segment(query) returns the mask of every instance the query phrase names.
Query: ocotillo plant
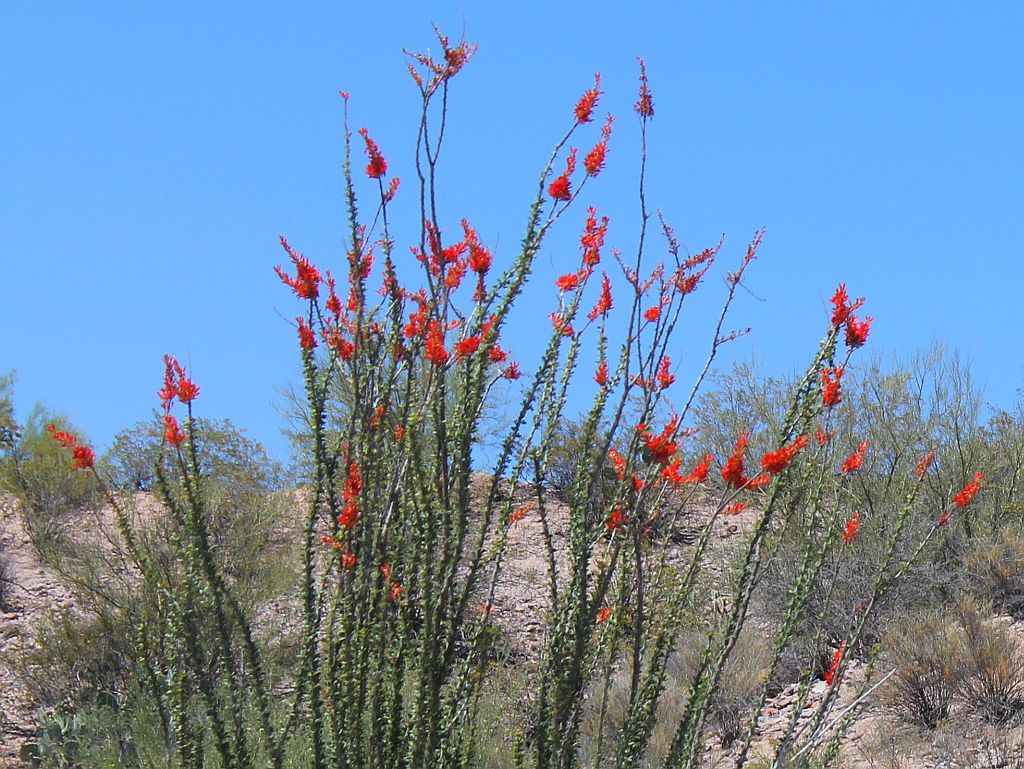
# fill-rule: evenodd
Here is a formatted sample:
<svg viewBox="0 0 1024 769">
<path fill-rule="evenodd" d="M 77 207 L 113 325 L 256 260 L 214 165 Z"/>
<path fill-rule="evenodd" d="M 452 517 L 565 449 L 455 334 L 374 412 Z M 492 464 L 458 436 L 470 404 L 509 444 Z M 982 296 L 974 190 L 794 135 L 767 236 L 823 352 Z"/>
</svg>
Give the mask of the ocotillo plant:
<svg viewBox="0 0 1024 769">
<path fill-rule="evenodd" d="M 629 260 L 614 250 L 615 278 L 601 270 L 611 221 L 592 206 L 584 212 L 578 264 L 556 279 L 550 336 L 530 376 L 508 356 L 504 333 L 546 238 L 592 188 L 606 164 L 614 119 L 594 130 L 601 78 L 579 99 L 540 176 L 517 253 L 502 272 L 470 221 L 449 229 L 437 175 L 452 83 L 476 49 L 440 35 L 441 58 L 409 53 L 409 71 L 420 93 L 415 172 L 419 230 L 412 239 L 418 285 L 396 253 L 392 211 L 404 192 L 369 130 L 349 130 L 349 96 L 345 94 L 347 257 L 340 275 L 318 267 L 281 238 L 292 266 L 276 271 L 302 305 L 296 324 L 306 398 L 310 478 L 304 494 L 301 651 L 286 679 L 292 697 L 283 705 L 268 680 L 253 624 L 212 554 L 191 410 L 198 389 L 175 359 L 167 357 L 163 399 L 166 462 L 177 462 L 178 486 L 159 470 L 157 489 L 178 526 L 174 564 L 155 563 L 140 544 L 129 516 L 117 508 L 121 534 L 155 608 L 138 626 L 138 673 L 157 701 L 174 764 L 186 767 L 472 767 L 480 760 L 478 706 L 489 675 L 499 625 L 493 611 L 512 526 L 527 515 L 539 521 L 548 561 L 546 647 L 531 677 L 532 701 L 514 724 L 516 764 L 537 769 L 647 764 L 668 662 L 702 581 L 715 522 L 749 508 L 751 523 L 719 626 L 710 633 L 683 712 L 671 714 L 675 737 L 660 761 L 667 767 L 694 767 L 702 760 L 709 709 L 742 628 L 750 621 L 750 599 L 786 531 L 803 531 L 803 550 L 782 623 L 773 630 L 770 680 L 827 560 L 842 560 L 855 547 L 861 518 L 841 512 L 844 487 L 870 446 L 830 432 L 830 410 L 840 401 L 843 366 L 868 337 L 870 323 L 840 285 L 825 336 L 793 395 L 777 444 L 748 475 L 744 434 L 714 473 L 716 457 L 690 451 L 686 417 L 720 346 L 742 333 L 726 331 L 726 315 L 763 238 L 760 231 L 724 281 L 725 295 L 702 369 L 686 388 L 677 387 L 674 362 L 681 314 L 722 253 L 722 243 L 686 257 L 668 223 L 659 222 L 668 261 L 648 266 L 650 212 L 645 198 L 646 134 L 655 109 L 642 60 L 635 113 L 639 123 L 639 239 Z M 827 671 L 809 667 L 799 692 L 803 703 L 817 674 L 829 686 L 806 729 L 793 724 L 775 750 L 774 766 L 797 766 L 836 746 L 848 717 L 828 721 L 851 656 L 871 656 L 859 645 L 865 619 L 908 566 L 897 550 L 917 494 L 915 485 L 900 506 L 871 599 L 857 609 Z M 569 414 L 570 392 L 592 390 L 566 497 L 567 542 L 555 543 L 548 478 L 550 453 Z M 481 419 L 496 383 L 519 379 L 523 389 L 481 495 L 471 490 Z M 705 522 L 682 562 L 669 558 L 664 533 L 682 512 L 703 509 Z M 628 708 L 621 718 L 606 707 L 614 669 L 628 670 Z M 763 687 L 735 759 L 747 762 L 768 693 Z M 581 715 L 588 700 L 598 702 L 598 728 L 587 751 L 581 744 Z M 92 454 L 67 434 L 58 434 L 82 468 L 92 468 Z M 368 178 L 373 198 L 368 218 L 356 197 Z M 948 517 L 946 512 L 911 550 L 916 555 Z M 835 470 L 841 439 L 858 448 Z M 980 477 L 955 499 L 962 508 L 976 492 Z M 176 400 L 189 410 L 181 425 L 171 411 Z"/>
</svg>

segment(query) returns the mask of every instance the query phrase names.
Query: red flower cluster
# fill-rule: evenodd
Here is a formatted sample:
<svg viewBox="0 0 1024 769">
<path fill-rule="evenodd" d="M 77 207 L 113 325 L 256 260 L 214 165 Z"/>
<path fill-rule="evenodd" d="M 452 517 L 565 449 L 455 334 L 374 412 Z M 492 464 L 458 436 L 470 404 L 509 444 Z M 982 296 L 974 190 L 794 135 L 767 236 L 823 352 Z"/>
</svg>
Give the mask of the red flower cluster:
<svg viewBox="0 0 1024 769">
<path fill-rule="evenodd" d="M 425 342 L 424 356 L 428 361 L 437 366 L 443 366 L 447 363 L 449 355 L 444 346 L 444 333 L 438 320 L 431 320 L 428 325 Z"/>
<path fill-rule="evenodd" d="M 839 285 L 831 300 L 834 309 L 831 323 L 834 328 L 838 328 L 847 322 L 852 313 L 864 304 L 864 298 L 859 298 L 851 304 L 846 288 L 845 283 Z"/>
<path fill-rule="evenodd" d="M 591 150 L 584 158 L 584 167 L 588 176 L 596 177 L 604 167 L 607 151 L 607 146 L 611 135 L 612 125 L 614 118 L 609 115 L 602 130 L 602 138 Z"/>
<path fill-rule="evenodd" d="M 676 487 L 689 484 L 701 483 L 705 481 L 709 474 L 711 464 L 714 460 L 714 455 L 706 454 L 690 473 L 684 476 L 680 472 L 682 459 L 678 457 L 662 470 L 662 477 L 671 485 Z"/>
<path fill-rule="evenodd" d="M 592 121 L 592 113 L 602 92 L 599 90 L 601 78 L 600 73 L 595 73 L 594 86 L 583 94 L 575 106 L 574 112 L 577 123 L 584 124 Z"/>
<path fill-rule="evenodd" d="M 170 412 L 171 403 L 176 396 L 181 403 L 188 404 L 198 396 L 200 389 L 187 375 L 185 371 L 175 358 L 169 355 L 164 356 L 165 367 L 164 384 L 158 394 L 165 412 Z"/>
<path fill-rule="evenodd" d="M 301 348 L 310 350 L 316 348 L 316 341 L 315 336 L 312 330 L 306 323 L 302 317 L 296 317 L 298 335 Z"/>
<path fill-rule="evenodd" d="M 363 137 L 366 146 L 365 149 L 369 162 L 366 168 L 366 173 L 369 178 L 376 179 L 382 178 L 387 173 L 387 163 L 374 140 L 369 137 L 367 128 L 361 128 L 358 133 Z"/>
<path fill-rule="evenodd" d="M 659 389 L 666 389 L 672 385 L 676 380 L 676 376 L 670 373 L 671 362 L 669 356 L 664 356 L 661 360 L 656 375 L 656 379 Z"/>
<path fill-rule="evenodd" d="M 722 516 L 733 516 L 738 515 L 749 508 L 749 503 L 740 501 L 742 502 L 736 502 L 729 505 L 722 510 Z"/>
<path fill-rule="evenodd" d="M 611 293 L 610 281 L 606 273 L 602 274 L 601 292 L 598 301 L 588 314 L 588 319 L 593 322 L 599 316 L 605 316 L 612 309 L 613 301 Z"/>
<path fill-rule="evenodd" d="M 822 384 L 822 403 L 825 408 L 831 408 L 837 405 L 841 402 L 842 395 L 841 386 L 841 378 L 844 372 L 844 367 L 841 366 L 830 369 L 826 368 L 821 370 Z"/>
<path fill-rule="evenodd" d="M 979 472 L 974 475 L 973 480 L 969 483 L 959 492 L 955 496 L 953 502 L 957 507 L 964 508 L 970 504 L 980 490 L 981 483 L 984 479 L 984 474 Z"/>
<path fill-rule="evenodd" d="M 642 423 L 637 427 L 640 433 L 650 460 L 658 464 L 666 465 L 678 449 L 678 444 L 673 440 L 679 425 L 679 417 L 674 417 L 666 425 L 662 432 L 657 435 L 646 429 L 646 425 Z"/>
<path fill-rule="evenodd" d="M 768 475 L 777 475 L 787 468 L 803 447 L 807 445 L 807 435 L 802 435 L 788 445 L 784 446 L 773 452 L 770 452 L 761 458 L 761 466 Z"/>
<path fill-rule="evenodd" d="M 574 289 L 580 284 L 580 273 L 568 273 L 556 279 L 556 285 L 560 291 L 570 291 Z"/>
<path fill-rule="evenodd" d="M 343 495 L 344 507 L 337 520 L 339 526 L 348 529 L 354 528 L 358 522 L 360 510 L 359 496 L 363 487 L 360 467 L 354 460 L 348 462 L 347 475 Z"/>
<path fill-rule="evenodd" d="M 164 438 L 167 443 L 172 446 L 180 446 L 185 440 L 185 435 L 181 430 L 175 417 L 169 413 L 165 413 L 164 418 Z"/>
<path fill-rule="evenodd" d="M 599 224 L 597 217 L 597 209 L 592 206 L 588 208 L 584 231 L 580 239 L 581 248 L 583 252 L 582 261 L 585 266 L 592 269 L 600 263 L 600 250 L 604 243 L 610 218 L 602 216 Z"/>
<path fill-rule="evenodd" d="M 571 184 L 570 178 L 575 169 L 577 150 L 576 148 L 570 148 L 569 154 L 566 158 L 566 167 L 562 174 L 555 178 L 548 187 L 548 193 L 554 200 L 566 202 L 570 200 L 572 195 Z"/>
<path fill-rule="evenodd" d="M 856 451 L 849 456 L 842 464 L 839 471 L 844 475 L 848 475 L 860 469 L 867 449 L 869 445 L 869 440 L 864 440 L 859 445 Z"/>
<path fill-rule="evenodd" d="M 292 288 L 296 295 L 301 299 L 313 300 L 317 298 L 322 277 L 316 267 L 291 247 L 286 238 L 282 235 L 279 242 L 288 254 L 296 268 L 296 276 L 292 277 L 285 273 L 280 266 L 275 266 L 274 270 L 283 282 Z"/>
<path fill-rule="evenodd" d="M 856 538 L 860 526 L 859 513 L 854 513 L 852 517 L 848 520 L 843 533 L 843 539 L 844 545 L 848 545 Z"/>
<path fill-rule="evenodd" d="M 832 326 L 837 329 L 845 324 L 845 340 L 847 345 L 851 350 L 862 346 L 866 341 L 873 318 L 868 316 L 861 322 L 854 312 L 864 304 L 864 298 L 859 298 L 851 303 L 844 283 L 840 285 L 831 300 L 833 307 Z"/>
<path fill-rule="evenodd" d="M 835 653 L 834 653 L 830 667 L 823 677 L 827 685 L 831 686 L 835 681 L 846 650 L 846 642 L 844 639 Z"/>
<path fill-rule="evenodd" d="M 623 480 L 625 476 L 625 472 L 627 464 L 626 458 L 614 448 L 610 448 L 608 451 L 608 458 L 610 462 L 618 480 Z"/>
<path fill-rule="evenodd" d="M 762 457 L 761 462 L 762 467 L 765 472 L 770 475 L 777 475 L 781 473 L 786 469 L 798 452 L 804 448 L 808 442 L 808 437 L 805 435 L 801 435 L 790 444 L 775 451 L 767 453 Z"/>
<path fill-rule="evenodd" d="M 744 460 L 745 450 L 749 442 L 749 433 L 745 431 L 741 434 L 737 440 L 733 454 L 727 460 L 725 466 L 721 469 L 721 474 L 726 483 L 736 488 L 742 488 L 748 481 L 744 473 Z"/>
<path fill-rule="evenodd" d="M 606 361 L 602 360 L 599 364 L 594 377 L 595 382 L 600 386 L 603 387 L 607 385 L 608 377 L 608 369 Z"/>
<path fill-rule="evenodd" d="M 510 513 L 508 518 L 509 522 L 514 523 L 520 520 L 537 507 L 536 503 L 531 502 L 516 509 Z"/>
<path fill-rule="evenodd" d="M 464 338 L 455 344 L 455 352 L 456 358 L 461 359 L 473 354 L 480 346 L 482 339 L 480 335 L 475 335 Z"/>
<path fill-rule="evenodd" d="M 46 429 L 56 441 L 66 448 L 72 450 L 72 465 L 74 469 L 86 470 L 94 468 L 95 457 L 93 449 L 88 446 L 78 443 L 78 437 L 68 431 L 58 430 L 54 424 L 49 424 Z"/>
<path fill-rule="evenodd" d="M 622 512 L 621 507 L 616 507 L 611 513 L 607 522 L 606 523 L 606 532 L 611 533 L 627 524 L 628 522 L 628 516 Z"/>
<path fill-rule="evenodd" d="M 663 305 L 659 304 L 651 307 L 643 313 L 643 317 L 650 322 L 656 322 L 660 317 Z"/>
</svg>

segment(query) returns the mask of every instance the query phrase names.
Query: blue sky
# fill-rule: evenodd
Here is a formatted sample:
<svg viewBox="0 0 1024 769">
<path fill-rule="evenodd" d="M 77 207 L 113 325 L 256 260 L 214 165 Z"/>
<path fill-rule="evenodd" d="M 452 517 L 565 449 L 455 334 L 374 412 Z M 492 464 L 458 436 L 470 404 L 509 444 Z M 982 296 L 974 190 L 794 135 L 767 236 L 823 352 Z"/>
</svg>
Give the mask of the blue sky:
<svg viewBox="0 0 1024 769">
<path fill-rule="evenodd" d="M 20 415 L 37 401 L 66 414 L 101 447 L 155 406 L 165 351 L 188 363 L 203 391 L 196 408 L 209 417 L 229 417 L 283 457 L 277 389 L 298 379 L 292 319 L 298 309 L 271 269 L 284 261 L 276 241 L 280 233 L 321 266 L 340 263 L 343 230 L 341 88 L 350 92 L 353 127 L 368 126 L 397 174 L 411 180 L 417 96 L 405 70 L 402 48 L 435 49 L 430 23 L 480 44 L 476 58 L 453 84 L 450 136 L 441 183 L 443 216 L 471 219 L 502 262 L 520 237 L 531 192 L 550 149 L 571 122 L 571 106 L 600 69 L 606 94 L 601 107 L 618 115 L 608 166 L 587 198 L 613 219 L 607 243 L 630 250 L 637 230 L 637 126 L 632 112 L 639 54 L 647 61 L 656 110 L 650 141 L 649 203 L 663 209 L 686 248 L 696 251 L 727 235 L 723 265 L 739 259 L 754 230 L 766 226 L 765 242 L 732 317 L 755 330 L 730 350 L 731 357 L 759 356 L 770 373 L 803 367 L 825 325 L 828 298 L 841 280 L 876 319 L 869 345 L 877 351 L 911 353 L 938 336 L 970 357 L 990 402 L 1010 408 L 1024 379 L 1016 326 L 1024 197 L 1024 145 L 1021 141 L 1024 9 L 1019 3 L 649 3 L 636 5 L 580 3 L 13 3 L 1 20 L 0 230 L 4 233 L 1 371 L 15 368 Z M 577 264 L 574 240 L 583 216 L 582 206 L 547 246 L 508 345 L 528 368 L 538 325 L 556 298 L 550 279 Z M 677 356 L 694 364 L 707 337 L 707 319 L 698 312 Z M 705 289 L 709 309 L 722 289 L 714 280 Z"/>
</svg>

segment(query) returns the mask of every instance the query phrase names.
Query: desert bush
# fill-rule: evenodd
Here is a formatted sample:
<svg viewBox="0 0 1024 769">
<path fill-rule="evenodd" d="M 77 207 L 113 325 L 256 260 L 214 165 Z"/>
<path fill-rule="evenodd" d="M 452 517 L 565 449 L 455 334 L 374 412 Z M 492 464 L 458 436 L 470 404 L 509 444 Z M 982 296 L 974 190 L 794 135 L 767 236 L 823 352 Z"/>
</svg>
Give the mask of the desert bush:
<svg viewBox="0 0 1024 769">
<path fill-rule="evenodd" d="M 897 619 L 891 624 L 884 643 L 888 662 L 895 670 L 884 691 L 888 708 L 908 721 L 933 730 L 949 716 L 959 689 L 963 668 L 961 657 L 962 650 L 955 618 L 948 612 L 927 610 Z"/>
<path fill-rule="evenodd" d="M 754 711 L 757 696 L 767 683 L 767 675 L 771 654 L 769 642 L 762 628 L 751 626 L 744 629 L 737 641 L 735 649 L 724 669 L 720 684 L 709 704 L 709 717 L 712 728 L 720 740 L 723 747 L 729 747 L 742 736 L 742 729 Z M 669 668 L 670 680 L 678 685 L 685 681 L 692 681 L 699 668 L 707 643 L 706 636 L 690 634 L 681 643 L 676 660 Z"/>
<path fill-rule="evenodd" d="M 77 708 L 85 704 L 121 695 L 134 672 L 133 631 L 125 615 L 108 606 L 105 610 L 75 614 L 68 612 L 55 613 L 34 630 L 38 634 L 35 648 L 27 650 L 17 662 L 19 677 L 33 701 L 43 708 Z"/>
<path fill-rule="evenodd" d="M 79 472 L 74 466 L 74 459 L 52 439 L 51 426 L 56 430 L 73 431 L 67 420 L 38 405 L 30 414 L 24 425 L 19 426 L 0 463 L 0 489 L 14 497 L 29 537 L 43 559 L 53 563 L 65 552 L 72 537 L 68 528 L 72 517 L 83 510 L 93 509 L 101 502 L 101 489 L 94 477 Z"/>
<path fill-rule="evenodd" d="M 737 765 L 745 765 L 767 690 L 817 591 L 830 595 L 857 536 L 844 505 L 856 467 L 834 471 L 856 430 L 818 443 L 813 436 L 831 430 L 841 392 L 830 379 L 866 341 L 870 323 L 840 285 L 821 343 L 785 400 L 757 468 L 747 468 L 748 436 L 741 429 L 711 482 L 714 456 L 680 451 L 694 397 L 721 346 L 736 337 L 722 326 L 762 239 L 760 231 L 727 276 L 706 365 L 673 416 L 663 417 L 677 374 L 669 355 L 684 307 L 720 255 L 721 245 L 684 257 L 670 225 L 662 226 L 669 262 L 650 269 L 642 261 L 649 221 L 641 172 L 638 262 L 614 278 L 597 273 L 610 223 L 592 207 L 585 212 L 579 262 L 555 281 L 556 307 L 543 353 L 528 375 L 511 359 L 502 335 L 548 235 L 601 173 L 613 126 L 587 127 L 600 94 L 599 81 L 580 99 L 542 172 L 518 252 L 501 272 L 469 221 L 456 228 L 438 212 L 437 161 L 445 132 L 450 84 L 476 49 L 439 35 L 440 59 L 410 53 L 410 72 L 421 96 L 416 155 L 419 225 L 411 237 L 420 277 L 393 259 L 397 182 L 385 183 L 389 165 L 367 131 L 360 131 L 373 203 L 369 215 L 356 204 L 365 183 L 353 170 L 346 101 L 345 197 L 349 215 L 344 275 L 324 273 L 282 239 L 291 267 L 276 272 L 300 301 L 297 338 L 307 405 L 301 549 L 302 648 L 286 674 L 290 698 L 279 697 L 240 581 L 218 552 L 215 515 L 193 403 L 200 391 L 181 365 L 168 356 L 161 398 L 163 435 L 152 485 L 173 525 L 166 543 L 158 544 L 120 498 L 109 495 L 122 548 L 143 599 L 133 639 L 140 682 L 160 716 L 168 749 L 182 766 L 282 767 L 295 751 L 312 767 L 465 768 L 477 764 L 481 702 L 500 656 L 492 609 L 512 526 L 528 513 L 538 522 L 548 561 L 546 646 L 530 672 L 525 716 L 512 726 L 515 764 L 540 769 L 570 769 L 583 761 L 581 723 L 589 691 L 609 693 L 613 676 L 623 676 L 621 710 L 598 707 L 591 757 L 631 769 L 646 760 L 656 728 L 664 728 L 664 766 L 698 767 L 709 729 L 738 744 Z M 787 734 L 772 758 L 773 766 L 803 766 L 830 759 L 843 729 L 818 746 L 849 661 L 877 608 L 948 521 L 916 508 L 926 472 L 901 480 L 898 495 L 875 500 L 889 509 L 865 602 L 844 626 L 825 675 L 827 688 L 808 725 L 813 744 Z M 752 513 L 733 569 L 721 577 L 727 594 L 716 630 L 688 664 L 686 698 L 671 713 L 662 709 L 670 662 L 687 629 L 718 519 L 749 507 Z M 781 610 L 767 632 L 765 656 L 749 654 L 753 596 L 785 537 L 797 543 Z M 524 379 L 482 497 L 475 488 L 474 452 L 495 383 Z M 550 461 L 578 371 L 593 362 L 585 380 L 593 399 L 580 425 L 573 467 L 557 468 Z M 710 501 L 702 526 L 679 558 L 670 558 L 657 523 Z M 566 470 L 564 544 L 550 536 L 553 511 L 546 499 L 550 472 Z M 646 170 L 646 133 L 653 108 L 645 70 L 641 64 L 639 163 Z M 592 131 L 593 148 L 578 162 L 575 145 Z M 76 437 L 63 434 L 57 440 L 86 457 Z M 978 490 L 972 487 L 956 496 L 961 510 Z"/>
<path fill-rule="evenodd" d="M 969 709 L 996 723 L 1006 723 L 1024 711 L 1024 649 L 1020 640 L 1003 622 L 986 619 L 990 612 L 988 607 L 968 597 L 964 599 L 959 612 L 961 645 L 959 650 L 964 672 L 959 679 L 959 692 Z"/>
<path fill-rule="evenodd" d="M 979 537 L 970 546 L 963 559 L 966 587 L 981 600 L 992 604 L 996 610 L 1018 619 L 1024 618 L 1024 539 L 1018 526 L 1012 525 Z"/>
</svg>

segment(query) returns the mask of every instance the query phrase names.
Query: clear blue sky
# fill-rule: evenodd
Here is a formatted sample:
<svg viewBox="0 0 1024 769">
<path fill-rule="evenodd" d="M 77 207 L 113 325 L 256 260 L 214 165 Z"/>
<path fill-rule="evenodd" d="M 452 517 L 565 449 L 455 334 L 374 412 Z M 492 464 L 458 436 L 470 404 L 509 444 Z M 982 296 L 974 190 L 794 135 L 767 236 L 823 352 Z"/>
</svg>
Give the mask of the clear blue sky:
<svg viewBox="0 0 1024 769">
<path fill-rule="evenodd" d="M 938 335 L 970 356 L 990 401 L 1011 407 L 1024 375 L 1018 329 L 1024 189 L 1023 6 L 1018 2 L 790 3 L 736 2 L 576 3 L 489 3 L 90 3 L 14 2 L 0 18 L 0 230 L 3 234 L 0 370 L 17 369 L 19 414 L 38 401 L 69 416 L 102 448 L 115 432 L 147 416 L 156 402 L 165 351 L 189 363 L 204 391 L 196 406 L 206 416 L 231 418 L 282 456 L 276 389 L 297 378 L 298 359 L 290 324 L 298 308 L 271 270 L 284 260 L 276 241 L 279 233 L 324 267 L 341 256 L 341 88 L 352 93 L 353 127 L 368 126 L 397 174 L 411 181 L 417 95 L 406 74 L 401 48 L 435 49 L 430 24 L 480 43 L 477 59 L 455 80 L 442 212 L 453 221 L 468 215 L 501 258 L 510 256 L 524 224 L 528 199 L 549 149 L 569 124 L 572 105 L 600 69 L 607 94 L 601 108 L 619 115 L 608 168 L 588 199 L 613 218 L 608 243 L 630 249 L 636 230 L 636 55 L 645 56 L 654 95 L 649 201 L 664 210 L 686 247 L 696 251 L 727 234 L 726 262 L 740 258 L 747 239 L 763 224 L 768 234 L 733 319 L 755 331 L 734 346 L 732 356 L 756 354 L 778 373 L 804 365 L 825 325 L 827 297 L 841 280 L 870 303 L 873 349 L 913 352 Z M 555 297 L 550 278 L 578 262 L 574 243 L 582 208 L 541 255 L 539 274 L 508 344 L 528 367 L 538 316 L 546 315 Z M 696 315 L 694 344 L 706 338 Z"/>
</svg>

